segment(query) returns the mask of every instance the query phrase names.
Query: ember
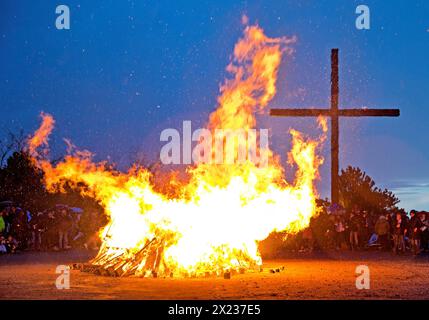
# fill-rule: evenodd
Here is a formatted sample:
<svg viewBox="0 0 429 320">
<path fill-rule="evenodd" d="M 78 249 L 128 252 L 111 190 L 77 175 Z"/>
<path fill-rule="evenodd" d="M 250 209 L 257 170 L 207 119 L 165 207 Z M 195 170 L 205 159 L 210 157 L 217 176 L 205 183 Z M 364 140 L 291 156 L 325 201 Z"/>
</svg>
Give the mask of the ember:
<svg viewBox="0 0 429 320">
<path fill-rule="evenodd" d="M 317 141 L 306 139 L 297 131 L 291 130 L 293 146 L 289 154 L 289 162 L 296 165 L 297 169 L 294 183 L 287 182 L 278 157 L 268 149 L 268 165 L 260 166 L 250 161 L 244 163 L 211 165 L 202 163 L 188 168 L 189 181 L 182 183 L 173 179 L 167 183 L 175 186 L 175 195 L 166 195 L 155 190 L 152 180 L 153 176 L 148 170 L 135 167 L 124 173 L 107 169 L 105 163 L 94 163 L 89 152 L 73 151 L 61 162 L 53 165 L 47 160 L 38 160 L 38 164 L 45 171 L 45 182 L 49 190 L 63 190 L 66 183 L 78 189 L 85 195 L 94 197 L 105 209 L 109 222 L 100 233 L 103 243 L 98 254 L 89 265 L 75 266 L 83 270 L 105 275 L 120 276 L 166 277 L 175 276 L 189 277 L 214 275 L 230 277 L 232 272 L 243 272 L 250 269 L 259 271 L 262 262 L 258 249 L 258 242 L 267 238 L 270 233 L 277 231 L 297 232 L 307 227 L 312 216 L 316 214 L 316 198 L 314 184 L 322 159 L 316 155 L 316 149 L 324 139 L 324 135 Z M 218 100 L 219 106 L 210 116 L 207 129 L 213 132 L 217 129 L 244 130 L 254 135 L 256 123 L 255 113 L 264 111 L 276 92 L 277 73 L 282 56 L 288 56 L 291 52 L 289 45 L 294 42 L 295 38 L 268 38 L 259 26 L 246 26 L 243 38 L 235 45 L 232 63 L 226 68 L 233 76 L 224 82 Z M 31 140 L 43 146 L 47 137 L 46 130 L 39 130 Z M 51 129 L 52 119 L 45 114 L 42 128 Z M 236 148 L 227 152 L 238 152 Z M 255 154 L 261 150 L 252 150 Z"/>
</svg>

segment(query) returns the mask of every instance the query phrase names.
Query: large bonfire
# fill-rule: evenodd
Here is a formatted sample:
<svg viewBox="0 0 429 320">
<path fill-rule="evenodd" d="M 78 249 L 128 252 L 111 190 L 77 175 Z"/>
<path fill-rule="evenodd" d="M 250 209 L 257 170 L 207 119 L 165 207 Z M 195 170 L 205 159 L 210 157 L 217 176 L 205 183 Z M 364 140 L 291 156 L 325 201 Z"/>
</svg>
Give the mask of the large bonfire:
<svg viewBox="0 0 429 320">
<path fill-rule="evenodd" d="M 283 231 L 295 233 L 307 227 L 312 216 L 316 214 L 316 193 L 314 185 L 322 159 L 316 155 L 316 149 L 324 137 L 316 141 L 305 139 L 298 131 L 290 130 L 293 144 L 288 160 L 297 167 L 293 183 L 287 182 L 278 157 L 269 150 L 252 150 L 257 153 L 268 152 L 268 164 L 262 165 L 249 161 L 237 164 L 201 164 L 190 166 L 187 170 L 189 178 L 185 183 L 173 179 L 168 182 L 176 188 L 174 194 L 161 192 L 154 187 L 153 176 L 149 170 L 135 166 L 126 173 L 113 170 L 103 162 L 94 163 L 90 152 L 71 150 L 62 162 L 53 165 L 44 154 L 36 151 L 47 147 L 47 139 L 54 126 L 54 119 L 50 115 L 42 114 L 43 122 L 40 128 L 29 140 L 29 151 L 44 172 L 47 189 L 53 191 L 64 190 L 65 183 L 94 198 L 103 206 L 109 222 L 100 233 L 102 245 L 97 256 L 91 261 L 92 265 L 112 272 L 117 275 L 158 276 L 180 276 L 218 274 L 228 271 L 258 268 L 262 263 L 258 248 L 258 242 L 267 238 L 270 233 Z M 264 111 L 276 92 L 277 75 L 282 56 L 290 55 L 293 38 L 268 38 L 259 26 L 246 26 L 242 37 L 235 46 L 231 64 L 226 69 L 232 76 L 221 86 L 217 109 L 211 114 L 206 128 L 211 131 L 218 129 L 243 129 L 253 136 L 256 123 L 255 113 Z"/>
</svg>

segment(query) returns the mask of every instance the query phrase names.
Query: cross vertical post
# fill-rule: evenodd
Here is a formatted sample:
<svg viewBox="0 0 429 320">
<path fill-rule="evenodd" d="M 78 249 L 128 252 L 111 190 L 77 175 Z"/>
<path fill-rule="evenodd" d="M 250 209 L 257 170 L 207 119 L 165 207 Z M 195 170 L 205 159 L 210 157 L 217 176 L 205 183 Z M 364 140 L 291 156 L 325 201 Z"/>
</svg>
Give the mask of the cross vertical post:
<svg viewBox="0 0 429 320">
<path fill-rule="evenodd" d="M 339 175 L 338 177 L 339 169 L 339 116 L 338 112 L 339 96 L 339 83 L 338 60 L 338 49 L 332 49 L 331 52 L 331 158 L 332 156 L 331 165 L 331 199 L 332 203 L 339 203 L 339 190 L 338 185 Z"/>
</svg>

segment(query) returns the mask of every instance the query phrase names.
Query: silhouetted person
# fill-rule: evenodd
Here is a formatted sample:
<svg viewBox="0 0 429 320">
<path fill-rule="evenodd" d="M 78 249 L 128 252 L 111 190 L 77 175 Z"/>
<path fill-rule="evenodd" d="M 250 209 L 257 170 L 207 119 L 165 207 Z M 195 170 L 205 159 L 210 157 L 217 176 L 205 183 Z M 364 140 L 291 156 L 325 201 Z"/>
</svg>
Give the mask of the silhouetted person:
<svg viewBox="0 0 429 320">
<path fill-rule="evenodd" d="M 405 251 L 405 243 L 404 236 L 407 230 L 406 222 L 405 217 L 403 217 L 401 213 L 398 212 L 393 222 L 393 227 L 394 247 L 394 251 L 397 255 L 400 252 L 404 253 Z"/>
<path fill-rule="evenodd" d="M 340 217 L 337 216 L 335 222 L 335 235 L 336 249 L 339 250 L 342 248 L 342 245 L 345 241 L 345 225 L 343 221 Z"/>
<path fill-rule="evenodd" d="M 363 211 L 361 218 L 360 227 L 360 233 L 359 235 L 360 239 L 361 247 L 365 247 L 367 244 L 374 230 L 373 227 L 374 229 L 373 223 L 370 216 L 367 211 Z"/>
<path fill-rule="evenodd" d="M 0 210 L 0 236 L 5 234 L 6 226 L 6 224 L 3 217 L 4 211 L 3 209 L 1 212 Z"/>
<path fill-rule="evenodd" d="M 59 213 L 58 222 L 58 246 L 59 250 L 70 249 L 69 242 L 69 231 L 71 230 L 72 224 L 72 219 L 67 209 L 61 209 Z"/>
<path fill-rule="evenodd" d="M 55 212 L 52 210 L 48 210 L 41 216 L 42 222 L 41 221 L 42 237 L 42 243 L 44 248 L 48 250 L 52 248 L 57 249 L 56 244 L 58 240 L 58 227 L 57 229 L 58 222 L 56 218 Z"/>
<path fill-rule="evenodd" d="M 420 219 L 422 223 L 421 232 L 421 242 L 422 248 L 424 251 L 428 251 L 429 249 L 429 217 L 427 213 L 425 212 L 424 212 L 420 214 Z"/>
<path fill-rule="evenodd" d="M 378 237 L 378 240 L 381 246 L 382 250 L 388 250 L 390 247 L 389 243 L 390 231 L 390 225 L 385 216 L 381 215 L 377 221 L 375 225 L 375 231 Z"/>
<path fill-rule="evenodd" d="M 351 212 L 348 226 L 349 228 L 349 238 L 351 250 L 355 250 L 358 249 L 359 245 L 359 231 L 361 227 L 360 219 L 359 214 L 357 207 L 355 207 L 352 212 Z"/>
<path fill-rule="evenodd" d="M 42 246 L 42 235 L 44 230 L 43 225 L 43 212 L 38 212 L 37 214 L 33 216 L 29 224 L 30 224 L 31 236 L 32 249 L 35 250 L 40 250 Z"/>
<path fill-rule="evenodd" d="M 17 241 L 17 249 L 25 249 L 29 238 L 29 227 L 26 214 L 23 210 L 19 208 L 13 207 L 11 213 L 12 217 L 12 221 L 10 229 L 10 234 L 13 238 L 13 239 Z"/>
<path fill-rule="evenodd" d="M 421 221 L 419 216 L 417 215 L 415 210 L 411 210 L 410 212 L 409 231 L 409 237 L 410 239 L 412 252 L 416 255 L 420 254 L 421 238 L 421 228 L 423 225 Z"/>
</svg>

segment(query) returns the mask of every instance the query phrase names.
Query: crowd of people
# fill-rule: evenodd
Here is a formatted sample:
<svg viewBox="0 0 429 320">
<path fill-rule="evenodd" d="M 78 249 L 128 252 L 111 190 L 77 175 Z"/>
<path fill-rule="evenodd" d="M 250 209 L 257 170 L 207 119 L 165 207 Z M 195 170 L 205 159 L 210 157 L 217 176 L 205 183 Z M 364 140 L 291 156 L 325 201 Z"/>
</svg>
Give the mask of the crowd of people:
<svg viewBox="0 0 429 320">
<path fill-rule="evenodd" d="M 327 246 L 339 250 L 367 250 L 374 248 L 387 251 L 391 250 L 397 254 L 411 252 L 416 255 L 429 251 L 429 212 L 412 210 L 408 214 L 403 210 L 393 210 L 387 213 L 379 215 L 373 215 L 355 206 L 349 213 L 344 210 L 337 210 L 329 215 L 329 222 L 325 234 Z M 301 249 L 305 250 L 308 249 L 312 250 L 315 246 L 312 228 L 309 228 L 302 233 Z"/>
<path fill-rule="evenodd" d="M 34 214 L 17 206 L 11 205 L 0 210 L 0 253 L 14 253 L 18 251 L 34 250 L 41 251 L 56 251 L 65 250 L 82 247 L 92 250 L 96 250 L 99 245 L 98 231 L 101 226 L 100 219 L 100 214 L 94 211 L 86 212 L 78 208 L 73 208 L 63 205 L 59 205 L 51 209 L 45 210 Z"/>
</svg>

